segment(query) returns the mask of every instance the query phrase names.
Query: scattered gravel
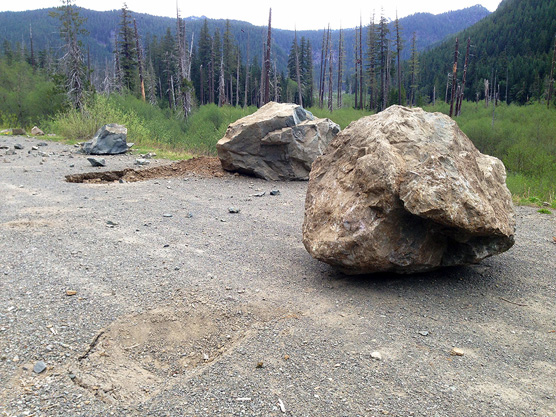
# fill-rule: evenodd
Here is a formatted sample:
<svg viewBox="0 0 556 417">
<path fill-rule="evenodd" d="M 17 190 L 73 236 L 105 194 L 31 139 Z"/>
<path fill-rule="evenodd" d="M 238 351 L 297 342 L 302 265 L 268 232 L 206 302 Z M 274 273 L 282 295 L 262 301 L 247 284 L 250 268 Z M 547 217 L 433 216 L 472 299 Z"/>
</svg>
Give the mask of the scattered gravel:
<svg viewBox="0 0 556 417">
<path fill-rule="evenodd" d="M 556 216 L 537 213 L 535 208 L 517 207 L 517 244 L 508 252 L 479 264 L 412 276 L 387 275 L 347 277 L 310 257 L 300 242 L 306 182 L 274 183 L 246 177 L 221 174 L 216 168 L 200 171 L 179 169 L 176 176 L 132 182 L 66 183 L 65 175 L 133 168 L 137 155 L 106 156 L 108 168 L 94 168 L 72 147 L 48 141 L 48 159 L 38 155 L 38 140 L 0 136 L 0 145 L 25 147 L 12 155 L 0 155 L 0 415 L 17 416 L 378 416 L 556 416 L 555 374 L 556 370 L 556 266 Z M 170 165 L 167 161 L 152 159 L 149 167 Z M 279 188 L 279 196 L 254 199 Z M 229 207 L 241 208 L 241 215 L 227 215 Z M 39 373 L 33 370 L 41 361 L 47 367 Z"/>
</svg>

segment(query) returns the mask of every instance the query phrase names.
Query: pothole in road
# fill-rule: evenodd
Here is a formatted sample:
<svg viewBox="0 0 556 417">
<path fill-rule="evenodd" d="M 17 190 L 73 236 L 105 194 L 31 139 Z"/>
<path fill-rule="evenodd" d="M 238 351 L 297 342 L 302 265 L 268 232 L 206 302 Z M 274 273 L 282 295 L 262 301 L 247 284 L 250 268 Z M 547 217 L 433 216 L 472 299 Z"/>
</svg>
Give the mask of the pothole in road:
<svg viewBox="0 0 556 417">
<path fill-rule="evenodd" d="M 126 182 L 134 182 L 160 178 L 165 178 L 180 177 L 191 174 L 198 175 L 204 177 L 222 177 L 226 175 L 232 175 L 223 171 L 219 159 L 215 157 L 199 157 L 180 161 L 171 164 L 139 169 L 127 168 L 122 170 L 110 171 L 92 172 L 68 175 L 65 178 L 67 182 L 74 183 L 110 183 L 122 180 Z"/>
<path fill-rule="evenodd" d="M 118 402 L 133 403 L 145 400 L 156 394 L 163 387 L 167 386 L 169 379 L 173 377 L 193 375 L 199 370 L 211 364 L 243 340 L 248 330 L 257 323 L 268 321 L 271 314 L 255 306 L 227 307 L 220 305 L 211 305 L 199 303 L 177 310 L 173 308 L 160 308 L 136 315 L 123 317 L 99 333 L 92 342 L 89 349 L 80 357 L 71 373 L 74 382 L 84 388 L 88 389 L 105 402 Z"/>
</svg>

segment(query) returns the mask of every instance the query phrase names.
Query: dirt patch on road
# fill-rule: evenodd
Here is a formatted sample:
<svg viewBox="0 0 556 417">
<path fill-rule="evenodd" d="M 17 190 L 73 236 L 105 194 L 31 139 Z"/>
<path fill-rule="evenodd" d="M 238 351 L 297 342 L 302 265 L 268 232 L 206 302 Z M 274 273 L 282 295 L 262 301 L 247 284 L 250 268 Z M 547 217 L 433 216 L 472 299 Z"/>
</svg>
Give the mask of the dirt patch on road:
<svg viewBox="0 0 556 417">
<path fill-rule="evenodd" d="M 79 357 L 71 376 L 76 384 L 91 391 L 95 396 L 108 403 L 116 401 L 130 404 L 154 396 L 175 377 L 193 376 L 198 368 L 203 369 L 240 344 L 247 334 L 248 330 L 258 323 L 269 321 L 271 314 L 267 311 L 262 310 L 260 306 L 227 306 L 196 302 L 180 308 L 160 308 L 136 315 L 123 317 L 97 334 L 91 343 L 89 349 Z"/>
<path fill-rule="evenodd" d="M 223 170 L 219 159 L 215 157 L 197 157 L 187 160 L 179 161 L 171 164 L 158 166 L 150 168 L 138 168 L 140 169 L 127 168 L 122 170 L 114 171 L 91 172 L 87 173 L 67 175 L 65 181 L 73 183 L 103 183 L 120 181 L 133 182 L 159 178 L 163 178 L 182 177 L 188 175 L 197 175 L 203 177 L 221 177 L 233 175 Z"/>
</svg>

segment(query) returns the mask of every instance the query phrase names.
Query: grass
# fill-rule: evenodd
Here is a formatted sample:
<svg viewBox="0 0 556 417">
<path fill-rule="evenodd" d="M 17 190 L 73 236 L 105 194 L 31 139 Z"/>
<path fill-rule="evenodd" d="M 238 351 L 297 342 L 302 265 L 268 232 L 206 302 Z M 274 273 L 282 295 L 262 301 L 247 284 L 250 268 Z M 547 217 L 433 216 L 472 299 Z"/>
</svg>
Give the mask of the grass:
<svg viewBox="0 0 556 417">
<path fill-rule="evenodd" d="M 114 95 L 109 96 L 97 95 L 90 100 L 82 111 L 71 110 L 57 114 L 47 125 L 47 129 L 73 143 L 90 139 L 103 124 L 114 123 L 125 125 L 128 130 L 128 142 L 136 143 L 134 149 L 142 153 L 155 152 L 160 156 L 172 159 L 181 159 L 189 157 L 193 154 L 202 155 L 216 155 L 216 142 L 224 136 L 227 126 L 234 121 L 255 111 L 254 106 L 245 109 L 228 106 L 220 108 L 215 105 L 203 106 L 195 110 L 186 121 L 168 109 L 163 109 L 143 102 L 135 97 Z"/>
<path fill-rule="evenodd" d="M 159 156 L 171 159 L 181 159 L 196 155 L 216 155 L 216 142 L 223 137 L 229 124 L 257 110 L 254 106 L 245 109 L 228 106 L 205 105 L 195 109 L 186 120 L 178 116 L 175 112 L 145 103 L 135 97 L 114 95 L 109 96 L 95 95 L 82 111 L 71 110 L 59 113 L 43 129 L 57 134 L 72 143 L 88 139 L 104 124 L 117 122 L 128 127 L 128 141 L 135 143 L 134 150 L 141 153 L 156 152 Z M 556 207 L 556 111 L 541 104 L 534 104 L 525 106 L 499 105 L 494 111 L 494 125 L 492 107 L 485 108 L 484 103 L 474 103 L 464 102 L 461 116 L 455 118 L 463 132 L 471 139 L 481 152 L 495 156 L 503 161 L 507 169 L 507 185 L 519 204 L 539 204 L 528 200 L 534 196 L 542 203 L 547 202 Z M 326 109 L 308 108 L 315 116 L 330 118 L 344 129 L 353 121 L 373 113 L 346 107 L 330 112 Z M 436 105 L 423 107 L 428 111 L 449 112 L 449 106 L 443 102 Z"/>
<path fill-rule="evenodd" d="M 307 109 L 317 117 L 322 118 L 328 118 L 330 119 L 339 125 L 341 129 L 345 129 L 352 121 L 355 121 L 365 116 L 368 116 L 375 113 L 364 110 L 358 110 L 351 108 L 344 107 L 344 108 L 333 110 L 333 112 L 328 111 L 328 109 L 321 109 L 317 107 L 312 107 Z"/>
<path fill-rule="evenodd" d="M 551 214 L 553 213 L 549 210 L 545 208 L 542 208 L 536 211 L 540 212 L 538 213 L 545 214 Z"/>
<path fill-rule="evenodd" d="M 522 106 L 500 104 L 494 111 L 494 123 L 492 106 L 485 107 L 484 102 L 476 103 L 464 102 L 461 115 L 455 118 L 460 128 L 473 142 L 481 152 L 498 157 L 504 162 L 508 173 L 507 184 L 512 193 L 524 199 L 535 196 L 541 200 L 551 202 L 556 199 L 556 108 L 547 109 L 545 104 L 538 103 Z M 449 106 L 443 102 L 433 106 L 424 107 L 428 111 L 439 111 L 446 114 L 449 112 Z"/>
</svg>

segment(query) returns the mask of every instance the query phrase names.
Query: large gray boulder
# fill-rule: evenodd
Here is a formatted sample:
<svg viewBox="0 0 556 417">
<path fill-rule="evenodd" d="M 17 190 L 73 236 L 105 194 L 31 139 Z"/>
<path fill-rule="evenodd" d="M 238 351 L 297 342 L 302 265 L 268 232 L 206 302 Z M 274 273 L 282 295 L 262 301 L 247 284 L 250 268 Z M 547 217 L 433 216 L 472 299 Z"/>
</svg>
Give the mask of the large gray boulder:
<svg viewBox="0 0 556 417">
<path fill-rule="evenodd" d="M 393 106 L 378 114 L 363 118 L 349 125 L 329 146 L 324 154 L 315 161 L 309 179 L 303 228 L 303 243 L 310 254 L 317 259 L 338 267 L 346 273 L 355 274 L 391 271 L 399 273 L 423 272 L 444 266 L 476 263 L 486 257 L 508 250 L 514 243 L 515 220 L 511 195 L 505 184 L 505 168 L 500 160 L 480 153 L 452 119 L 440 113 L 428 113 L 422 110 Z"/>
<path fill-rule="evenodd" d="M 84 154 L 103 155 L 109 155 L 126 153 L 129 148 L 127 141 L 127 128 L 124 126 L 116 124 L 107 124 L 100 128 L 92 139 L 82 145 L 82 150 Z"/>
<path fill-rule="evenodd" d="M 318 119 L 299 105 L 291 104 L 270 102 L 263 106 L 255 113 L 230 124 L 225 135 L 217 144 L 217 150 L 223 169 L 237 172 L 270 180 L 307 180 L 313 162 L 323 151 L 340 130 L 339 126 L 328 119 Z"/>
</svg>

